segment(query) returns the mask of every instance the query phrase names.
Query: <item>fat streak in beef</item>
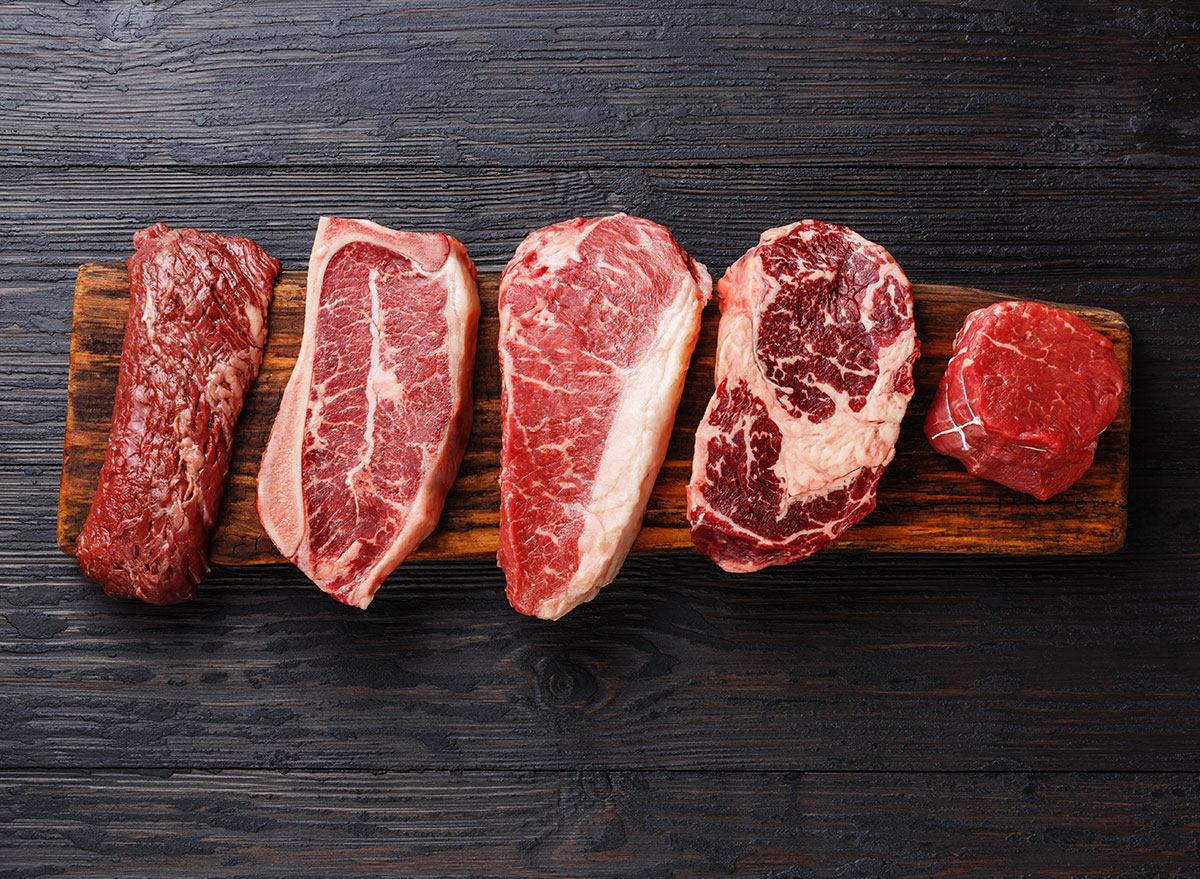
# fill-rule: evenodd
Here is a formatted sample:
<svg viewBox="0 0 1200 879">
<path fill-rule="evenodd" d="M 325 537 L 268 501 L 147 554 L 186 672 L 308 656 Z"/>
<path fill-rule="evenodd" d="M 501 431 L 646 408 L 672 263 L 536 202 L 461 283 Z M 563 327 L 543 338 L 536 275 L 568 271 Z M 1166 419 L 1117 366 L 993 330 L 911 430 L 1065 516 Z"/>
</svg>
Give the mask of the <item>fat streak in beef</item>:
<svg viewBox="0 0 1200 879">
<path fill-rule="evenodd" d="M 259 517 L 276 547 L 322 589 L 343 603 L 366 609 L 382 582 L 435 526 L 462 459 L 470 429 L 472 410 L 471 386 L 479 309 L 474 266 L 461 243 L 445 234 L 398 232 L 364 220 L 321 218 L 309 264 L 304 335 L 297 361 L 281 402 L 260 469 L 257 497 Z"/>
<path fill-rule="evenodd" d="M 280 264 L 250 239 L 203 233 L 191 228 L 173 230 L 160 223 L 134 234 L 135 253 L 128 261 L 130 301 L 109 439 L 95 497 L 77 543 L 77 556 L 84 572 L 112 596 L 134 596 L 153 604 L 171 604 L 191 598 L 208 568 L 208 545 L 226 483 L 235 429 L 247 389 L 258 372 L 267 331 L 267 313 Z"/>
<path fill-rule="evenodd" d="M 800 559 L 826 546 L 875 507 L 876 485 L 892 457 L 901 421 L 913 391 L 912 366 L 920 351 L 914 327 L 910 284 L 889 253 L 845 227 L 808 220 L 763 232 L 759 244 L 732 265 L 718 284 L 722 316 L 719 324 L 715 391 L 696 435 L 692 477 L 687 488 L 693 542 L 726 571 L 747 572 Z"/>
<path fill-rule="evenodd" d="M 970 473 L 1046 500 L 1075 483 L 1091 465 L 1099 437 L 1115 416 L 1124 379 L 1111 342 L 1076 316 L 1041 302 L 1002 302 L 971 313 L 955 338 L 954 351 L 925 422 L 925 431 L 935 450 L 963 461 Z"/>
<path fill-rule="evenodd" d="M 525 239 L 503 273 L 499 294 L 502 394 L 501 523 L 498 562 L 505 571 L 509 601 L 520 612 L 554 620 L 593 596 L 615 577 L 637 533 L 655 478 L 664 458 L 687 367 L 699 330 L 701 313 L 712 292 L 706 268 L 688 257 L 665 228 L 647 220 L 619 214 L 608 217 L 572 220 L 537 230 Z"/>
</svg>

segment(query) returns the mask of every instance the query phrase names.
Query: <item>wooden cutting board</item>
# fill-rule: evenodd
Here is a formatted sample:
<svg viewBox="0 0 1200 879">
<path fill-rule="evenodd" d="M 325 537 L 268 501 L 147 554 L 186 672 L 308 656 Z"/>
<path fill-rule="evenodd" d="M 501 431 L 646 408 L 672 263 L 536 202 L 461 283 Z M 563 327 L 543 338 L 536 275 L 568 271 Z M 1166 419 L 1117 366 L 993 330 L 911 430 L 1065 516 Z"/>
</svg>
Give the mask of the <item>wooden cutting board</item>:
<svg viewBox="0 0 1200 879">
<path fill-rule="evenodd" d="M 953 337 L 970 311 L 1010 297 L 966 287 L 915 285 L 916 319 L 923 354 L 916 367 L 916 392 L 903 425 L 895 459 L 879 485 L 877 510 L 839 539 L 834 548 L 902 552 L 1033 554 L 1091 554 L 1115 551 L 1125 539 L 1130 419 L 1130 331 L 1122 317 L 1112 311 L 1064 306 L 1111 339 L 1127 379 L 1116 419 L 1101 439 L 1093 466 L 1074 487 L 1044 503 L 996 484 L 969 476 L 956 460 L 936 454 L 923 436 L 922 421 L 951 352 Z M 128 303 L 128 282 L 124 264 L 91 263 L 80 267 L 74 303 L 66 426 L 57 536 L 62 550 L 70 555 L 90 506 L 107 441 Z M 304 318 L 305 272 L 291 271 L 280 274 L 270 312 L 270 333 L 259 378 L 250 391 L 237 430 L 229 484 L 210 549 L 213 564 L 242 565 L 283 561 L 261 528 L 255 509 L 255 474 L 300 342 Z M 480 558 L 494 556 L 498 537 L 500 425 L 496 303 L 498 273 L 478 277 L 482 305 L 475 376 L 474 428 L 463 464 L 436 531 L 413 553 L 412 558 Z M 685 503 L 685 486 L 690 476 L 694 431 L 711 394 L 718 313 L 715 297 L 706 312 L 667 455 L 633 551 L 643 555 L 691 549 Z"/>
</svg>

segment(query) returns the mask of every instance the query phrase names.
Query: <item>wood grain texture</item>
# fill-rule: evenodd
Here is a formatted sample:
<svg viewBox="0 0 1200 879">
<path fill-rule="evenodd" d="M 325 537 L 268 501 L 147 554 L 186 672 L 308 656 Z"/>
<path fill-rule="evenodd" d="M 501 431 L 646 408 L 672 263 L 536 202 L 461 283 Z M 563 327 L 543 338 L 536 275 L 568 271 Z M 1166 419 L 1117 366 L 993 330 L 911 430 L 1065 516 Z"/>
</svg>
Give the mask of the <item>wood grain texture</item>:
<svg viewBox="0 0 1200 879">
<path fill-rule="evenodd" d="M 349 5 L 326 0 L 58 3 L 0 3 L 0 650 L 0 875 L 361 876 L 857 876 L 1197 876 L 1195 772 L 1200 755 L 1200 194 L 1199 9 L 1185 0 L 1103 0 L 1095 3 L 713 0 Z M 555 627 L 515 618 L 503 600 L 501 574 L 489 560 L 409 563 L 365 616 L 329 602 L 288 565 L 214 569 L 196 601 L 167 611 L 106 599 L 55 543 L 74 281 L 81 261 L 125 259 L 133 231 L 156 220 L 249 234 L 292 267 L 304 265 L 315 216 L 327 212 L 455 232 L 484 270 L 498 270 L 526 231 L 552 219 L 624 209 L 666 223 L 694 257 L 720 269 L 767 227 L 808 216 L 843 222 L 889 247 L 913 278 L 1119 311 L 1134 331 L 1128 544 L 1110 557 L 1036 558 L 822 553 L 802 565 L 728 578 L 698 555 L 630 559 L 616 583 Z"/>
<path fill-rule="evenodd" d="M 478 875 L 523 877 L 736 876 L 755 877 L 874 876 L 1164 877 L 1195 877 L 1200 781 L 1195 774 L 1087 775 L 943 775 L 921 778 L 892 774 L 741 774 L 600 772 L 419 774 L 276 773 L 234 770 L 217 773 L 0 774 L 0 822 L 10 827 L 4 876 L 118 874 L 129 879 L 177 877 L 292 877 L 326 872 L 350 879 L 387 875 L 420 878 Z"/>
<path fill-rule="evenodd" d="M 1141 298 L 1132 285 L 1200 278 L 1200 179 L 1189 169 L 1101 168 L 1001 168 L 785 167 L 715 168 L 684 164 L 667 167 L 310 169 L 282 168 L 0 168 L 0 230 L 5 242 L 5 271 L 14 279 L 62 279 L 68 297 L 80 262 L 125 260 L 135 231 L 156 221 L 251 237 L 288 266 L 305 266 L 318 215 L 365 217 L 399 228 L 444 230 L 463 241 L 481 271 L 500 271 L 528 231 L 557 220 L 624 211 L 663 223 L 693 257 L 718 270 L 739 258 L 763 230 L 807 217 L 841 223 L 886 246 L 913 279 L 991 289 L 1039 288 L 1044 299 L 1059 284 L 1083 285 L 1076 303 L 1121 310 Z"/>
<path fill-rule="evenodd" d="M 1131 383 L 1126 381 L 1116 418 L 1104 435 L 1093 465 L 1073 487 L 1044 503 L 970 474 L 956 461 L 933 452 L 920 427 L 952 349 L 953 338 L 968 313 L 1007 296 L 959 287 L 918 285 L 914 289 L 915 313 L 923 354 L 915 370 L 916 391 L 893 461 L 880 484 L 878 509 L 839 539 L 837 548 L 881 551 L 1034 554 L 1092 554 L 1116 551 L 1125 541 Z M 60 548 L 71 554 L 89 509 L 106 445 L 128 302 L 128 280 L 122 265 L 92 263 L 81 266 L 76 287 L 58 531 Z M 260 524 L 254 503 L 259 463 L 300 344 L 304 324 L 305 274 L 293 271 L 280 274 L 270 314 L 270 331 L 260 374 L 248 396 L 236 434 L 230 476 L 210 551 L 213 564 L 240 565 L 283 561 Z M 496 310 L 497 274 L 479 275 L 482 306 L 476 367 L 473 431 L 464 459 L 435 531 L 409 557 L 415 559 L 494 557 L 499 528 L 500 378 L 495 354 L 498 328 Z M 695 429 L 711 396 L 718 318 L 716 307 L 707 310 L 667 453 L 632 552 L 640 555 L 692 549 L 684 492 L 691 473 Z M 1129 376 L 1131 341 L 1128 326 L 1116 312 L 1068 307 L 1112 341 L 1124 374 Z"/>
<path fill-rule="evenodd" d="M 1186 165 L 1197 160 L 1194 84 L 1200 72 L 1200 15 L 1192 4 L 1175 2 L 1014 4 L 1000 3 L 749 3 L 739 0 L 647 4 L 634 0 L 599 3 L 417 2 L 349 8 L 331 0 L 281 0 L 179 4 L 52 4 L 25 0 L 0 9 L 6 41 L 0 104 L 22 124 L 0 127 L 0 163 L 120 165 L 473 165 L 490 167 L 705 162 L 723 165 L 798 164 L 1086 164 Z"/>
<path fill-rule="evenodd" d="M 1160 552 L 1156 535 L 1198 520 L 1200 485 L 1184 495 L 1173 474 L 1147 487 L 1144 504 L 1159 496 L 1177 499 L 1135 531 L 1145 549 L 1096 560 L 877 556 L 814 557 L 803 565 L 742 576 L 720 574 L 703 557 L 628 560 L 616 582 L 555 625 L 518 616 L 506 605 L 501 572 L 488 562 L 413 562 L 379 593 L 369 614 L 332 602 L 289 566 L 213 570 L 195 600 L 169 610 L 109 599 L 48 541 L 43 556 L 8 563 L 0 636 L 0 768 L 178 768 L 267 767 L 281 769 L 610 769 L 983 771 L 988 770 L 1194 771 L 1200 759 L 1200 602 L 1196 601 L 1197 544 Z"/>
</svg>

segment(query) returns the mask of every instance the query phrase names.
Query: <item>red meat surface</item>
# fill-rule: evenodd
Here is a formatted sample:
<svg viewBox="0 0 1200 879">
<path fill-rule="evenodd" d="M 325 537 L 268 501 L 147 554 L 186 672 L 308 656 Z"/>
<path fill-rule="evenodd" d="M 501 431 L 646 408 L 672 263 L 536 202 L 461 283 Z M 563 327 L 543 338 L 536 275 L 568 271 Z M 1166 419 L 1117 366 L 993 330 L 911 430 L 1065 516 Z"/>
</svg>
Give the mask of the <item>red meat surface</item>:
<svg viewBox="0 0 1200 879">
<path fill-rule="evenodd" d="M 961 460 L 971 473 L 1045 500 L 1073 485 L 1091 465 L 1099 436 L 1115 417 L 1124 380 L 1110 341 L 1068 312 L 1037 302 L 1002 302 L 970 313 L 956 337 L 953 353 L 925 422 L 925 432 L 935 450 Z"/>
<path fill-rule="evenodd" d="M 445 234 L 396 231 L 362 219 L 321 218 L 309 263 L 304 337 L 261 463 L 256 501 L 260 519 L 276 547 L 323 590 L 345 604 L 366 608 L 385 579 L 436 525 L 466 448 L 472 418 L 472 380 L 479 309 L 474 266 L 461 243 Z"/>
<path fill-rule="evenodd" d="M 521 613 L 554 619 L 592 597 L 616 575 L 636 535 L 666 449 L 704 307 L 712 292 L 706 268 L 692 260 L 664 227 L 644 219 L 622 215 L 571 220 L 531 232 L 504 270 L 499 293 L 502 408 L 501 498 L 499 564 L 505 571 L 509 601 Z"/>
<path fill-rule="evenodd" d="M 247 389 L 258 373 L 267 332 L 267 314 L 280 264 L 249 239 L 202 233 L 194 229 L 173 230 L 159 223 L 134 235 L 135 252 L 128 262 L 130 301 L 110 436 L 95 498 L 77 543 L 77 555 L 84 572 L 113 596 L 134 596 L 153 604 L 172 604 L 192 597 L 208 568 L 209 533 L 215 522 L 228 474 L 234 431 Z"/>
<path fill-rule="evenodd" d="M 887 251 L 843 226 L 808 220 L 764 232 L 758 244 L 732 265 L 718 284 L 721 306 L 714 394 L 696 434 L 693 470 L 688 489 L 688 511 L 693 542 L 726 571 L 747 572 L 800 559 L 824 547 L 875 508 L 877 483 L 892 459 L 901 421 L 913 392 L 912 366 L 919 354 L 910 284 Z"/>
</svg>

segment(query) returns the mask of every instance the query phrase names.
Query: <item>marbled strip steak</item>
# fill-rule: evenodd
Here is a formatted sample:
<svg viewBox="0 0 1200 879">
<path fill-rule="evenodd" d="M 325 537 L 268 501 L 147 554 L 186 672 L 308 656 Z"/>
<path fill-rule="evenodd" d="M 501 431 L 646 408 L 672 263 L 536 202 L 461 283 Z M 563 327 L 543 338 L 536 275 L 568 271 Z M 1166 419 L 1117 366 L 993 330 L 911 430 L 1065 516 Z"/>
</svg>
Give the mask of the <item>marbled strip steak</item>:
<svg viewBox="0 0 1200 879">
<path fill-rule="evenodd" d="M 705 268 L 688 257 L 664 227 L 646 220 L 620 214 L 611 217 L 571 220 L 535 231 L 524 240 L 503 273 L 499 293 L 502 400 L 501 517 L 498 562 L 505 571 L 509 601 L 521 613 L 554 619 L 592 597 L 616 575 L 638 531 L 655 478 L 662 463 L 691 354 L 699 332 L 701 311 L 711 295 L 711 280 Z"/>
</svg>

